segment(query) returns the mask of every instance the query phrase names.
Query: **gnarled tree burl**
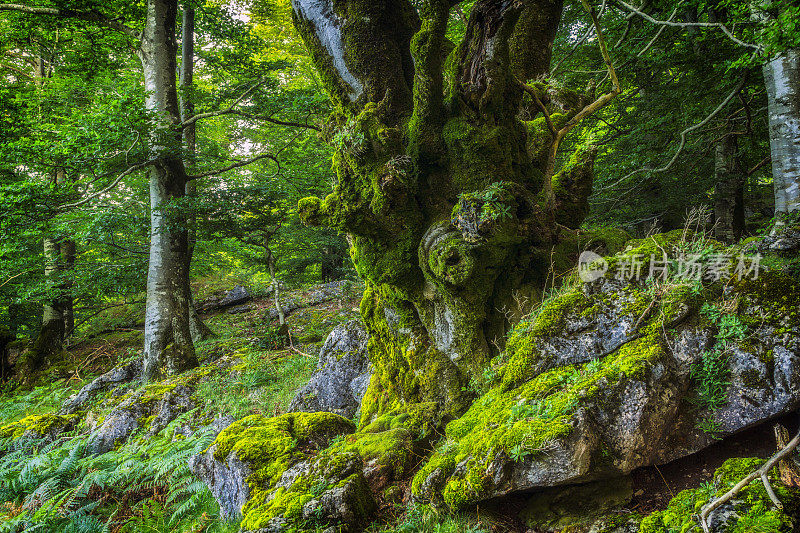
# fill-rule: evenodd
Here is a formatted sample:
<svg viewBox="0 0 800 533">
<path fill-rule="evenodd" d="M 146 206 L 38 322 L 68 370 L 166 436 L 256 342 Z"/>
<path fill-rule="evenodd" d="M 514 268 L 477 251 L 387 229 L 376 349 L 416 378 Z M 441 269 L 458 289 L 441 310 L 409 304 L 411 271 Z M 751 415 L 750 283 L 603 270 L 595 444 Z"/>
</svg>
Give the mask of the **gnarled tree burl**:
<svg viewBox="0 0 800 533">
<path fill-rule="evenodd" d="M 362 407 L 364 418 L 412 403 L 436 402 L 445 415 L 461 412 L 470 401 L 468 384 L 498 351 L 497 345 L 525 305 L 539 297 L 557 255 L 562 253 L 586 214 L 593 173 L 593 148 L 579 148 L 553 177 L 553 144 L 578 120 L 607 103 L 619 91 L 609 62 L 615 89 L 588 105 L 555 106 L 556 100 L 584 101 L 584 96 L 561 100 L 540 80 L 549 70 L 552 45 L 562 13 L 561 0 L 479 0 L 473 7 L 463 41 L 455 45 L 446 38 L 450 10 L 459 2 L 431 0 L 418 11 L 408 0 L 293 0 L 294 20 L 338 109 L 331 118 L 337 179 L 333 192 L 323 200 L 309 197 L 300 202 L 301 215 L 307 223 L 327 225 L 348 234 L 353 262 L 368 286 L 360 309 L 371 334 L 370 351 L 376 372 Z"/>
</svg>

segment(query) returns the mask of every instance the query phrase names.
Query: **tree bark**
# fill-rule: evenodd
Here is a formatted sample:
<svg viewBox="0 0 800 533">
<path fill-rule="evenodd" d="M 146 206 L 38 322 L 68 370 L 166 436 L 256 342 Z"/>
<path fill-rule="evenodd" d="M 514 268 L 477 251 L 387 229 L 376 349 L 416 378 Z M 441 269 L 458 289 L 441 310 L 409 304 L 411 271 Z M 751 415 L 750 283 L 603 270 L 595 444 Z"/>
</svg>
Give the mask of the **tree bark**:
<svg viewBox="0 0 800 533">
<path fill-rule="evenodd" d="M 180 94 L 181 117 L 182 121 L 186 121 L 195 115 L 195 108 L 191 92 L 193 88 L 194 66 L 195 9 L 188 3 L 184 6 L 182 18 L 181 60 L 179 84 Z M 189 321 L 191 336 L 194 343 L 199 342 L 213 336 L 213 331 L 201 320 L 196 308 L 190 285 L 187 290 L 190 296 L 189 307 Z M 196 123 L 192 123 L 183 129 L 184 148 L 188 159 L 193 159 L 196 151 Z M 191 265 L 196 243 L 196 220 L 193 214 L 187 219 L 188 231 L 187 273 L 191 271 Z M 196 195 L 196 185 L 194 181 L 187 181 L 185 192 L 187 196 L 192 197 Z M 187 274 L 187 284 L 189 279 Z"/>
<path fill-rule="evenodd" d="M 177 17 L 177 0 L 148 0 L 146 20 L 139 55 L 143 68 L 147 109 L 151 114 L 153 122 L 149 141 L 151 154 L 158 159 L 149 171 L 151 219 L 144 352 L 144 379 L 153 379 L 165 372 L 169 374 L 178 373 L 198 365 L 189 324 L 190 294 L 188 280 L 188 234 L 185 215 L 173 208 L 175 201 L 184 197 L 187 177 L 181 153 L 182 135 L 175 126 L 180 123 L 176 76 L 177 42 L 175 32 Z"/>
<path fill-rule="evenodd" d="M 745 179 L 738 157 L 738 144 L 736 136 L 730 134 L 723 137 L 717 144 L 715 151 L 715 187 L 714 192 L 715 238 L 722 242 L 731 243 L 736 242 L 741 237 L 744 230 L 744 221 L 743 191 Z"/>
<path fill-rule="evenodd" d="M 800 49 L 793 49 L 787 51 L 780 56 L 765 64 L 763 68 L 768 98 L 770 142 L 774 185 L 776 230 L 785 224 L 785 217 L 790 213 L 800 209 Z"/>
<path fill-rule="evenodd" d="M 276 309 L 280 326 L 285 326 L 285 311 L 280 300 L 280 294 L 282 286 L 281 281 L 277 279 L 276 275 L 275 260 L 274 255 L 270 247 L 266 246 L 267 253 L 268 255 L 267 262 L 272 282 L 271 282 L 273 290 L 274 302 Z"/>
<path fill-rule="evenodd" d="M 64 239 L 60 244 L 61 259 L 64 271 L 70 273 L 68 279 L 64 281 L 63 290 L 63 315 L 64 321 L 65 339 L 71 336 L 74 332 L 75 325 L 73 288 L 74 284 L 72 277 L 75 263 L 76 253 L 76 244 L 74 240 Z"/>
<path fill-rule="evenodd" d="M 553 138 L 543 117 L 525 122 L 519 119 L 523 96 L 520 83 L 548 72 L 552 45 L 562 12 L 561 0 L 504 1 L 478 0 L 472 8 L 464 40 L 454 48 L 445 37 L 452 1 L 427 0 L 418 15 L 395 16 L 415 10 L 408 1 L 293 0 L 295 23 L 330 94 L 346 116 L 345 137 L 333 159 L 338 181 L 326 199 L 306 198 L 299 203 L 300 214 L 305 223 L 326 225 L 348 234 L 354 265 L 367 286 L 360 310 L 371 335 L 370 356 L 376 370 L 362 405 L 362 423 L 390 410 L 433 401 L 444 419 L 460 414 L 472 401 L 470 382 L 480 378 L 491 357 L 498 354 L 511 321 L 526 311 L 524 303 L 538 300 L 552 266 L 550 258 L 565 263 L 562 251 L 576 235 L 563 226 L 579 227 L 585 215 L 586 196 L 591 192 L 593 150 L 580 150 L 552 181 L 557 214 L 544 206 L 543 179 Z M 392 56 L 374 55 L 374 50 L 394 50 Z M 563 114 L 564 123 L 577 114 L 577 110 Z"/>
</svg>

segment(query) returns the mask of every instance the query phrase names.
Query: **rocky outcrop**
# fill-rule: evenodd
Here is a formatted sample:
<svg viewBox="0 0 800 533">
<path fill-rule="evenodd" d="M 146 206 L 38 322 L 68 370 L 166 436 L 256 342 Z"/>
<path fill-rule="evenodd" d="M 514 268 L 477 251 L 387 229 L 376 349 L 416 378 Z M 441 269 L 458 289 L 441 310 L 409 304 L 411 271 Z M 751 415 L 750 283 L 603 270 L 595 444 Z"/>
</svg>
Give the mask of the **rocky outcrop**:
<svg viewBox="0 0 800 533">
<path fill-rule="evenodd" d="M 287 524 L 300 521 L 321 526 L 337 524 L 345 530 L 363 522 L 375 505 L 361 470 L 361 458 L 355 453 L 330 454 L 318 453 L 329 445 L 333 438 L 354 432 L 355 426 L 351 421 L 331 413 L 291 413 L 272 418 L 252 415 L 230 425 L 218 435 L 214 443 L 204 454 L 192 458 L 190 464 L 193 472 L 209 486 L 226 518 L 242 517 L 242 531 L 284 531 Z"/>
<path fill-rule="evenodd" d="M 204 313 L 216 310 L 229 308 L 235 306 L 239 306 L 248 302 L 252 299 L 252 296 L 245 287 L 238 285 L 227 292 L 213 296 L 198 303 L 196 307 L 198 312 Z"/>
<path fill-rule="evenodd" d="M 495 371 L 499 377 L 464 415 L 446 425 L 447 445 L 437 451 L 415 477 L 412 489 L 416 497 L 457 508 L 511 493 L 602 480 L 624 475 L 641 466 L 664 463 L 699 451 L 720 438 L 742 431 L 767 419 L 794 411 L 800 404 L 800 284 L 778 273 L 763 274 L 758 280 L 737 280 L 705 286 L 673 281 L 657 293 L 648 282 L 619 281 L 608 276 L 574 288 L 546 303 L 530 320 L 517 324 L 508 343 L 506 360 L 499 362 Z"/>
<path fill-rule="evenodd" d="M 348 418 L 353 418 L 366 391 L 372 372 L 367 350 L 368 334 L 361 321 L 352 321 L 346 324 L 338 326 L 330 333 L 320 351 L 317 369 L 307 385 L 298 390 L 289 407 L 289 411 L 302 411 L 309 412 L 326 411 L 335 413 Z"/>
<path fill-rule="evenodd" d="M 184 384 L 170 384 L 154 383 L 143 387 L 122 397 L 117 405 L 93 425 L 88 445 L 91 452 L 97 454 L 105 453 L 114 448 L 115 444 L 124 442 L 140 427 L 147 430 L 148 435 L 154 435 L 163 429 L 180 415 L 196 407 L 193 388 Z"/>
<path fill-rule="evenodd" d="M 142 360 L 138 359 L 129 363 L 115 368 L 96 378 L 88 384 L 81 388 L 79 392 L 67 399 L 62 405 L 60 413 L 65 415 L 74 413 L 84 408 L 86 404 L 100 393 L 116 387 L 139 378 L 142 368 Z"/>
</svg>

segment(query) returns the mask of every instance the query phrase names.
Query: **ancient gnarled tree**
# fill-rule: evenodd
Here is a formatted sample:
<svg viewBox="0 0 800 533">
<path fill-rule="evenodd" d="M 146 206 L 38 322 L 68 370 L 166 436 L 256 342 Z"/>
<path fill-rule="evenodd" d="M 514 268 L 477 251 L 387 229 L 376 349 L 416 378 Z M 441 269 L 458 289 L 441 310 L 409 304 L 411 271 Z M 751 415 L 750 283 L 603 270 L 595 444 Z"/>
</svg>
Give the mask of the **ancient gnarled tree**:
<svg viewBox="0 0 800 533">
<path fill-rule="evenodd" d="M 370 350 L 376 373 L 362 407 L 365 420 L 375 414 L 417 403 L 436 402 L 444 415 L 460 413 L 471 399 L 468 384 L 497 352 L 509 327 L 540 294 L 550 274 L 563 266 L 567 252 L 578 251 L 576 231 L 585 215 L 592 184 L 594 149 L 581 147 L 560 166 L 554 164 L 559 140 L 580 118 L 606 104 L 618 91 L 612 69 L 613 91 L 598 99 L 572 93 L 565 99 L 540 81 L 549 70 L 551 51 L 562 11 L 561 0 L 478 0 L 472 9 L 462 42 L 452 44 L 446 37 L 450 11 L 459 2 L 430 0 L 419 10 L 407 0 L 294 0 L 294 21 L 337 108 L 329 123 L 330 138 L 337 148 L 334 164 L 338 181 L 326 199 L 306 198 L 299 207 L 305 222 L 333 227 L 349 235 L 352 260 L 368 287 L 360 309 L 372 336 Z"/>
</svg>

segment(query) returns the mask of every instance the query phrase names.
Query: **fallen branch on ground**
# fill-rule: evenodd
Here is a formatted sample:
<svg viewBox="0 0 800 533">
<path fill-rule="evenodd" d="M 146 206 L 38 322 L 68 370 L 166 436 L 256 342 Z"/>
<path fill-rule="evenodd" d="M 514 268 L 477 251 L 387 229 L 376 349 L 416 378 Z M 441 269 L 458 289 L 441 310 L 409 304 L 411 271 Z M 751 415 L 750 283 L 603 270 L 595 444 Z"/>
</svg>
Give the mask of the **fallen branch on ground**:
<svg viewBox="0 0 800 533">
<path fill-rule="evenodd" d="M 712 533 L 708 522 L 708 518 L 711 512 L 730 500 L 739 493 L 756 478 L 760 478 L 766 490 L 769 497 L 777 509 L 783 509 L 783 505 L 777 497 L 772 487 L 768 477 L 770 472 L 780 461 L 786 457 L 800 445 L 800 431 L 798 434 L 758 469 L 747 476 L 738 483 L 725 494 L 703 507 L 698 517 L 701 525 L 705 533 Z"/>
</svg>

